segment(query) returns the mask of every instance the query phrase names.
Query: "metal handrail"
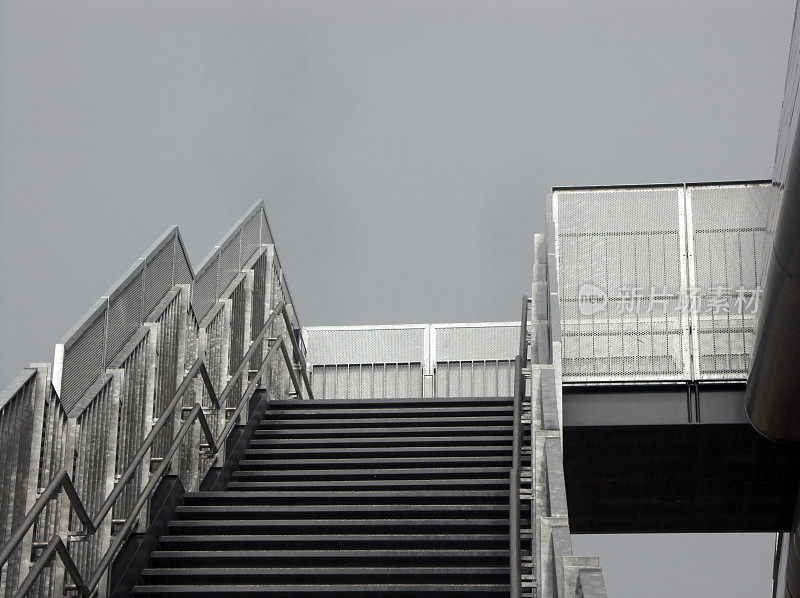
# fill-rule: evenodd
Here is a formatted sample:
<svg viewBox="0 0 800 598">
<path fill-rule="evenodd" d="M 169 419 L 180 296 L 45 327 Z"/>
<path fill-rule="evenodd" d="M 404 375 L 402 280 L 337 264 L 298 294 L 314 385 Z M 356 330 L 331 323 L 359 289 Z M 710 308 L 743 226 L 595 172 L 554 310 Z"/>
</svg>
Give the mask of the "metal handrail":
<svg viewBox="0 0 800 598">
<path fill-rule="evenodd" d="M 96 526 L 88 515 L 81 500 L 76 491 L 67 470 L 62 468 L 50 482 L 27 514 L 24 520 L 0 553 L 0 569 L 4 566 L 25 535 L 49 502 L 60 490 L 64 490 L 79 519 L 84 527 L 83 535 L 92 535 L 96 530 Z"/>
<path fill-rule="evenodd" d="M 79 593 L 83 596 L 88 597 L 90 593 L 83 580 L 77 567 L 60 535 L 55 534 L 51 539 L 40 556 L 36 561 L 15 595 L 15 598 L 22 598 L 31 588 L 52 557 L 54 553 L 57 553 L 74 583 Z"/>
<path fill-rule="evenodd" d="M 512 598 L 520 598 L 522 589 L 521 584 L 520 530 L 520 507 L 519 503 L 520 487 L 520 461 L 523 429 L 521 421 L 522 415 L 522 402 L 526 388 L 526 382 L 524 369 L 527 365 L 527 352 L 528 336 L 527 329 L 529 298 L 523 295 L 519 353 L 515 359 L 514 391 L 513 404 L 513 423 L 512 464 L 509 481 L 509 537 L 510 594 Z"/>
<path fill-rule="evenodd" d="M 289 321 L 284 301 L 280 301 L 267 319 L 221 394 L 216 394 L 203 357 L 198 357 L 184 377 L 168 406 L 154 425 L 124 472 L 93 518 L 89 517 L 66 470 L 62 470 L 49 484 L 0 554 L 0 568 L 4 565 L 49 501 L 63 488 L 85 529 L 83 535 L 90 536 L 96 531 L 140 465 L 144 457 L 196 376 L 200 374 L 214 408 L 219 411 L 242 374 L 279 312 Z M 199 419 L 207 444 L 201 446 L 209 458 L 217 454 L 229 436 L 239 415 L 255 391 L 272 357 L 281 348 L 296 393 L 301 397 L 301 389 L 282 335 L 273 342 L 218 438 L 214 439 L 201 405 L 195 403 L 158 468 L 140 494 L 138 499 L 88 583 L 84 584 L 77 568 L 58 533 L 53 537 L 20 587 L 16 596 L 24 596 L 33 584 L 49 559 L 58 554 L 82 595 L 91 595 L 131 529 L 154 487 L 163 475 L 194 419 Z M 304 363 L 300 354 L 300 368 L 309 398 L 313 398 Z M 296 348 L 297 344 L 287 323 L 287 332 Z"/>
<path fill-rule="evenodd" d="M 209 395 L 217 410 L 220 406 L 213 388 L 206 366 L 202 357 L 198 357 L 175 392 L 172 399 L 151 429 L 138 450 L 108 496 L 101 505 L 93 520 L 95 526 L 99 527 L 105 517 L 111 509 L 126 485 L 133 477 L 147 452 L 152 446 L 157 436 L 172 416 L 173 411 L 198 373 L 200 373 Z"/>
<path fill-rule="evenodd" d="M 308 375 L 305 360 L 295 336 L 290 317 L 284 301 L 280 302 L 283 319 L 287 330 L 287 334 L 290 339 L 294 353 L 300 363 L 300 372 L 303 379 L 308 396 L 310 400 L 314 399 L 310 381 Z"/>
<path fill-rule="evenodd" d="M 521 322 L 519 354 L 522 358 L 523 363 L 521 367 L 526 368 L 528 356 L 528 333 L 527 328 L 531 299 L 527 296 L 523 296 L 522 303 L 522 311 Z"/>
<path fill-rule="evenodd" d="M 26 595 L 49 560 L 57 553 L 66 567 L 82 596 L 91 596 L 119 548 L 135 524 L 137 516 L 149 498 L 151 492 L 169 467 L 172 458 L 182 443 L 195 419 L 199 419 L 203 433 L 211 446 L 215 444 L 211 431 L 200 404 L 196 402 L 188 416 L 184 421 L 159 467 L 151 477 L 112 543 L 102 558 L 89 582 L 84 583 L 71 556 L 64 545 L 60 535 L 55 534 L 18 589 L 15 597 L 21 597 Z"/>
</svg>

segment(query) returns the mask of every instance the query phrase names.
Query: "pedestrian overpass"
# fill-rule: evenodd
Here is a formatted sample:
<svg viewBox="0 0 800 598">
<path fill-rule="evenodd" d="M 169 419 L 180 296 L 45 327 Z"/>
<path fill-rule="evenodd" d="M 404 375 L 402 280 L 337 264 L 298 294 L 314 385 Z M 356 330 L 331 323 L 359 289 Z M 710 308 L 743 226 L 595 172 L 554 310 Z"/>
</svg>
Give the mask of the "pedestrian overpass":
<svg viewBox="0 0 800 598">
<path fill-rule="evenodd" d="M 520 318 L 512 322 L 302 327 L 262 202 L 255 203 L 197 267 L 190 263 L 178 227 L 169 227 L 56 344 L 52 362 L 30 364 L 0 394 L 0 594 L 7 596 L 291 595 L 296 596 L 516 596 L 598 598 L 606 595 L 599 561 L 572 552 L 570 533 L 683 532 L 776 532 L 775 596 L 800 596 L 796 509 L 800 472 L 797 368 L 800 360 L 800 156 L 797 137 L 798 39 L 793 40 L 772 180 L 554 189 L 548 205 L 546 234 L 533 236 L 530 296 L 522 298 Z"/>
</svg>

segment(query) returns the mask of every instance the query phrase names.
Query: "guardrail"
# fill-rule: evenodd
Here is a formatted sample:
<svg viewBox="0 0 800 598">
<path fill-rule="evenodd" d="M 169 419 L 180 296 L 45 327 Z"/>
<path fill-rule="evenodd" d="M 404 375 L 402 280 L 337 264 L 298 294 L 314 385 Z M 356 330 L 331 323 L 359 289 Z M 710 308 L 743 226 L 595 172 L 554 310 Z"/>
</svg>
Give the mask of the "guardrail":
<svg viewBox="0 0 800 598">
<path fill-rule="evenodd" d="M 270 347 L 219 437 L 215 440 L 201 404 L 195 402 L 175 437 L 160 465 L 140 494 L 110 546 L 106 551 L 88 582 L 84 581 L 60 534 L 55 533 L 16 592 L 18 596 L 25 596 L 30 590 L 48 562 L 56 555 L 60 557 L 78 592 L 84 597 L 92 595 L 124 542 L 136 524 L 138 516 L 158 483 L 171 465 L 171 460 L 183 443 L 194 421 L 198 420 L 208 444 L 199 447 L 207 457 L 214 457 L 224 445 L 239 415 L 256 390 L 273 356 L 280 350 L 291 376 L 293 385 L 299 397 L 302 391 L 300 383 L 294 374 L 294 366 L 282 335 L 272 340 Z M 63 489 L 69 498 L 70 504 L 85 527 L 82 535 L 89 536 L 97 531 L 125 487 L 131 479 L 158 435 L 199 373 L 218 411 L 244 373 L 244 367 L 239 367 L 217 400 L 204 360 L 199 357 L 187 373 L 165 412 L 154 425 L 136 456 L 96 514 L 90 518 L 66 470 L 62 469 L 44 491 L 0 554 L 0 568 L 4 565 L 50 501 Z M 285 304 L 281 301 L 269 317 L 241 363 L 246 365 L 280 313 L 288 320 Z M 305 367 L 301 366 L 302 378 L 307 381 Z"/>
<path fill-rule="evenodd" d="M 254 380 L 262 380 L 269 398 L 292 396 L 313 398 L 302 345 L 294 333 L 300 328 L 261 202 L 256 204 L 238 221 L 194 276 L 177 229 L 172 226 L 70 331 L 56 348 L 54 363 L 27 367 L 0 396 L 0 510 L 6 516 L 0 532 L 3 559 L 0 563 L 0 596 L 15 596 L 21 580 L 30 579 L 29 596 L 55 596 L 63 594 L 67 577 L 79 588 L 84 585 L 102 590 L 104 581 L 77 579 L 74 573 L 106 570 L 120 537 L 147 524 L 148 493 L 160 475 L 177 475 L 187 490 L 195 490 L 211 467 L 225 462 L 225 440 L 239 421 L 247 421 Z M 73 490 L 85 512 L 93 515 L 89 533 L 68 533 L 83 525 L 69 491 Z M 186 418 L 199 421 L 205 442 Z M 199 278 L 213 271 L 213 289 Z M 287 372 L 280 368 L 278 359 L 287 364 Z"/>
<path fill-rule="evenodd" d="M 528 359 L 528 322 L 529 300 L 528 296 L 523 296 L 520 335 L 519 353 L 515 359 L 514 393 L 513 402 L 513 426 L 512 467 L 510 471 L 509 493 L 510 575 L 511 598 L 520 598 L 522 590 L 520 542 L 520 474 L 521 450 L 523 441 L 522 412 L 522 405 L 526 392 L 526 378 L 525 371 Z"/>
</svg>

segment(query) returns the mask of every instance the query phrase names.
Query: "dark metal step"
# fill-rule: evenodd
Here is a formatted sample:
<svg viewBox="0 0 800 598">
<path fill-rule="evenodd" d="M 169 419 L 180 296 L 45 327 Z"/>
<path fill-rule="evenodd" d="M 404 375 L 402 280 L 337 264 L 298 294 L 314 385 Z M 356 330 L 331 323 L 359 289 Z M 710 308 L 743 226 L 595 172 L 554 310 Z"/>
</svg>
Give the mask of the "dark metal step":
<svg viewBox="0 0 800 598">
<path fill-rule="evenodd" d="M 181 567 L 194 566 L 271 566 L 467 566 L 471 565 L 492 566 L 508 566 L 508 547 L 501 549 L 375 549 L 271 550 L 160 550 L 156 550 L 151 553 L 151 561 L 156 567 L 173 566 Z"/>
<path fill-rule="evenodd" d="M 347 437 L 321 438 L 260 438 L 251 440 L 247 448 L 277 448 L 290 447 L 299 449 L 318 448 L 339 448 L 408 447 L 421 447 L 458 446 L 468 447 L 477 446 L 498 446 L 511 445 L 512 440 L 511 436 L 497 434 L 481 436 L 441 436 L 419 437 L 410 436 L 384 437 L 361 437 L 357 436 Z"/>
<path fill-rule="evenodd" d="M 388 594 L 400 597 L 412 597 L 433 596 L 441 594 L 471 597 L 494 595 L 509 595 L 509 584 L 324 584 L 268 585 L 231 584 L 221 585 L 195 585 L 155 585 L 137 586 L 134 590 L 134 596 L 164 596 L 179 595 L 208 596 L 284 596 L 289 595 L 297 597 L 344 596 L 382 596 Z"/>
<path fill-rule="evenodd" d="M 328 458 L 334 455 L 338 458 L 355 457 L 424 457 L 474 455 L 478 456 L 503 455 L 512 455 L 512 446 L 508 444 L 500 446 L 485 446 L 407 447 L 382 447 L 368 448 L 356 447 L 296 448 L 292 447 L 250 448 L 245 451 L 245 459 L 292 458 L 302 459 L 317 458 Z"/>
<path fill-rule="evenodd" d="M 442 422 L 442 426 L 390 427 L 367 428 L 361 427 L 347 427 L 312 429 L 277 429 L 269 428 L 257 429 L 254 433 L 254 438 L 261 439 L 286 438 L 359 438 L 373 437 L 377 438 L 406 437 L 422 437 L 439 436 L 444 434 L 467 437 L 472 436 L 481 436 L 490 434 L 507 435 L 510 442 L 514 427 L 509 423 L 494 425 L 487 425 L 483 427 L 447 425 L 447 422 Z"/>
<path fill-rule="evenodd" d="M 245 533 L 249 534 L 322 533 L 336 534 L 351 531 L 374 533 L 387 533 L 397 530 L 422 530 L 426 533 L 445 533 L 453 531 L 488 533 L 501 533 L 508 530 L 509 520 L 505 518 L 478 519 L 398 518 L 354 519 L 328 519 L 240 520 L 178 520 L 168 522 L 168 531 L 178 535 L 228 533 L 236 534 Z"/>
<path fill-rule="evenodd" d="M 260 429 L 285 429 L 336 428 L 346 427 L 353 428 L 386 427 L 417 427 L 451 425 L 456 423 L 460 426 L 474 426 L 509 425 L 512 421 L 512 415 L 503 416 L 469 417 L 459 417 L 455 423 L 452 418 L 447 416 L 435 417 L 422 414 L 416 417 L 374 418 L 342 417 L 335 419 L 320 418 L 316 419 L 304 419 L 294 418 L 284 419 L 262 420 L 260 424 Z"/>
<path fill-rule="evenodd" d="M 389 490 L 393 488 L 404 490 L 443 490 L 456 489 L 471 490 L 508 488 L 509 478 L 479 479 L 457 479 L 385 480 L 342 480 L 334 481 L 330 480 L 290 481 L 250 480 L 234 480 L 227 485 L 227 490 L 287 490 L 300 491 L 304 490 L 323 491 L 370 490 Z"/>
<path fill-rule="evenodd" d="M 511 455 L 508 456 L 462 456 L 454 457 L 450 456 L 434 457 L 378 457 L 322 459 L 242 459 L 239 465 L 241 469 L 256 469 L 260 470 L 277 469 L 328 468 L 346 469 L 351 467 L 360 469 L 371 466 L 381 466 L 385 469 L 394 468 L 404 468 L 434 466 L 447 467 L 445 466 L 461 467 L 481 464 L 486 466 L 511 467 Z"/>
<path fill-rule="evenodd" d="M 402 504 L 380 505 L 370 504 L 360 505 L 318 504 L 273 505 L 253 504 L 192 504 L 177 506 L 176 513 L 177 518 L 206 519 L 243 519 L 252 520 L 315 519 L 320 517 L 331 516 L 356 520 L 361 519 L 390 517 L 402 518 L 435 517 L 439 519 L 455 519 L 489 517 L 500 517 L 508 515 L 508 505 L 500 503 L 477 503 L 471 504 L 464 503 L 442 504 Z M 253 493 L 247 493 L 245 497 L 250 497 Z"/>
<path fill-rule="evenodd" d="M 356 549 L 405 548 L 459 548 L 470 547 L 498 549 L 508 545 L 509 539 L 508 533 L 502 534 L 483 534 L 479 533 L 463 534 L 416 534 L 390 533 L 386 534 L 284 534 L 267 535 L 259 534 L 226 534 L 166 535 L 159 538 L 159 548 L 167 550 L 181 549 L 185 550 L 266 549 L 274 548 L 287 549 L 322 549 L 327 548 Z"/>
<path fill-rule="evenodd" d="M 264 413 L 264 420 L 281 419 L 286 417 L 299 419 L 310 418 L 353 418 L 357 417 L 376 418 L 413 417 L 431 417 L 440 416 L 445 418 L 470 417 L 492 415 L 511 416 L 513 411 L 513 405 L 509 403 L 489 406 L 475 405 L 453 406 L 439 406 L 423 408 L 417 407 L 371 407 L 367 408 L 351 407 L 335 409 L 331 408 L 317 409 L 312 408 L 288 410 L 279 408 L 271 407 Z"/>
<path fill-rule="evenodd" d="M 366 399 L 316 399 L 310 402 L 296 399 L 284 399 L 270 400 L 270 408 L 291 409 L 308 409 L 310 404 L 315 408 L 327 407 L 332 408 L 346 408 L 350 406 L 358 408 L 397 406 L 417 406 L 423 408 L 433 407 L 471 405 L 482 405 L 513 404 L 513 397 L 449 397 L 445 398 L 388 398 Z"/>
<path fill-rule="evenodd" d="M 155 584 L 179 583 L 184 584 L 213 583 L 282 583 L 290 582 L 299 583 L 324 580 L 328 584 L 355 583 L 404 583 L 424 581 L 428 583 L 506 583 L 509 575 L 509 567 L 488 567 L 484 566 L 458 567 L 410 566 L 412 567 L 191 567 L 146 569 L 141 573 L 146 583 Z"/>
<path fill-rule="evenodd" d="M 253 491 L 223 491 L 192 494 L 188 493 L 184 496 L 186 504 L 349 504 L 393 504 L 442 502 L 465 503 L 473 502 L 482 503 L 488 500 L 507 501 L 509 490 L 507 488 L 494 490 L 423 490 L 357 491 Z"/>
<path fill-rule="evenodd" d="M 510 474 L 510 467 L 447 467 L 443 468 L 427 467 L 420 468 L 406 468 L 388 469 L 378 468 L 334 470 L 328 469 L 280 470 L 263 471 L 259 470 L 242 470 L 234 472 L 232 476 L 232 480 L 297 481 L 356 480 L 437 480 L 469 477 L 471 479 L 501 478 L 507 479 Z"/>
</svg>

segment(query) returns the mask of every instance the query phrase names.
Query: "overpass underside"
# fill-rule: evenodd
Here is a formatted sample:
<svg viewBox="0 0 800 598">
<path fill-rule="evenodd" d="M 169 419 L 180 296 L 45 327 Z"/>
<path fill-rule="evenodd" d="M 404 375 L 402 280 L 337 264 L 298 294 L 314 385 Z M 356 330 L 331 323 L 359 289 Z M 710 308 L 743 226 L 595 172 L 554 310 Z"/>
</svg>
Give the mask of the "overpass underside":
<svg viewBox="0 0 800 598">
<path fill-rule="evenodd" d="M 571 532 L 578 533 L 750 532 L 787 532 L 791 527 L 800 481 L 800 451 L 796 445 L 775 443 L 758 434 L 744 417 L 744 384 L 702 385 L 685 384 L 660 387 L 636 386 L 629 387 L 565 386 L 564 391 L 564 463 Z"/>
</svg>

